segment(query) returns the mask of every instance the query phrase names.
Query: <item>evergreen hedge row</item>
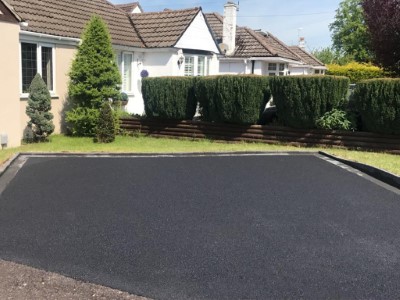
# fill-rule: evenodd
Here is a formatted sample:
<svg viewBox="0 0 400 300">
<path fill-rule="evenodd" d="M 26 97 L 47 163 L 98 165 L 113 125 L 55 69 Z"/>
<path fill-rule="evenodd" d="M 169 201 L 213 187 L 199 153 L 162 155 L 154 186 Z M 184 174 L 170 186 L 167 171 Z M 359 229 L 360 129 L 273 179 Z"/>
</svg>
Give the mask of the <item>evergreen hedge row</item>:
<svg viewBox="0 0 400 300">
<path fill-rule="evenodd" d="M 194 95 L 194 85 L 195 77 L 163 77 L 151 78 L 143 78 L 142 83 L 142 91 L 144 102 L 145 112 L 148 117 L 157 117 L 165 119 L 184 120 L 190 120 L 194 117 L 196 110 L 197 102 Z"/>
<path fill-rule="evenodd" d="M 370 79 L 372 80 L 361 81 L 355 88 L 352 98 L 357 109 L 360 114 L 364 130 L 381 133 L 392 134 L 400 134 L 400 79 Z"/>
<path fill-rule="evenodd" d="M 278 118 L 284 125 L 295 128 L 315 128 L 316 120 L 332 109 L 345 107 L 350 80 L 346 77 L 324 76 L 283 76 L 281 77 L 273 77 L 269 80 L 274 102 L 277 108 Z"/>
<path fill-rule="evenodd" d="M 224 76 L 199 77 L 196 81 L 195 90 L 196 97 L 199 101 L 202 118 L 204 121 L 221 122 L 241 124 L 257 124 L 265 107 L 271 96 L 267 77 L 250 75 L 234 76 Z"/>
</svg>

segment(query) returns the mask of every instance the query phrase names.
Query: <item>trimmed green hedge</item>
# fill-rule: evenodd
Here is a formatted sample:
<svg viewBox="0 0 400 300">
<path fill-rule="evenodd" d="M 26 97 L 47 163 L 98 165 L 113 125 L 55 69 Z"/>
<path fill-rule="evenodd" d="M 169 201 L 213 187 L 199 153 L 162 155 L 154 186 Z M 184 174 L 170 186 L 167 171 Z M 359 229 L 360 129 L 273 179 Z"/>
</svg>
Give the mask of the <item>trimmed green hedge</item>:
<svg viewBox="0 0 400 300">
<path fill-rule="evenodd" d="M 144 102 L 145 112 L 148 117 L 157 117 L 166 119 L 183 120 L 187 119 L 191 120 L 194 116 L 196 111 L 197 102 L 194 96 L 194 82 L 196 78 L 192 77 L 159 77 L 157 78 L 143 78 L 142 83 L 142 91 Z"/>
<path fill-rule="evenodd" d="M 284 125 L 295 128 L 315 128 L 316 120 L 322 116 L 327 112 L 335 108 L 341 108 L 346 105 L 347 94 L 349 86 L 349 79 L 345 77 L 323 76 L 284 76 L 280 77 L 274 77 L 270 78 L 270 86 L 277 109 L 278 118 Z"/>
<path fill-rule="evenodd" d="M 400 134 L 400 79 L 370 79 L 372 80 L 361 81 L 355 88 L 352 98 L 357 109 L 361 115 L 362 126 L 364 130 L 381 133 L 392 134 Z"/>
<path fill-rule="evenodd" d="M 221 122 L 241 124 L 256 124 L 259 120 L 271 95 L 267 77 L 251 75 L 224 75 L 220 76 L 199 77 L 196 81 L 195 90 L 196 97 L 199 102 L 202 116 L 202 120 L 213 122 Z"/>
<path fill-rule="evenodd" d="M 341 76 L 345 76 L 349 78 L 352 83 L 356 83 L 364 80 L 376 78 L 380 78 L 385 77 L 385 71 L 379 67 L 369 64 L 364 64 L 353 62 L 342 66 L 341 65 L 333 64 L 327 65 L 328 68 L 327 75 Z"/>
</svg>

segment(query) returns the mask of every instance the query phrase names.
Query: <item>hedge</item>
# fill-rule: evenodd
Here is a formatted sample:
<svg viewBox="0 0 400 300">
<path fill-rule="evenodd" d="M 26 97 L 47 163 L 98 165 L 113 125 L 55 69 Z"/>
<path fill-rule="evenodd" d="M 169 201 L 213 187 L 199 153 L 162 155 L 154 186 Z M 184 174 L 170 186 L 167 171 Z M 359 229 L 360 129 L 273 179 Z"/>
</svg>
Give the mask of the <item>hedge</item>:
<svg viewBox="0 0 400 300">
<path fill-rule="evenodd" d="M 187 119 L 191 120 L 194 116 L 196 111 L 197 102 L 194 96 L 194 77 L 159 77 L 157 78 L 143 78 L 142 83 L 142 91 L 144 102 L 145 112 L 148 117 L 157 117 L 166 119 L 183 120 Z"/>
<path fill-rule="evenodd" d="M 219 76 L 200 77 L 196 80 L 195 89 L 195 93 L 200 105 L 201 114 L 204 121 L 233 123 L 240 124 L 257 124 L 265 107 L 271 96 L 267 77 L 251 75 L 223 75 Z"/>
<path fill-rule="evenodd" d="M 345 107 L 349 85 L 349 79 L 345 77 L 325 76 L 283 76 L 281 77 L 274 77 L 270 78 L 270 85 L 279 120 L 285 125 L 294 128 L 314 128 L 317 119 L 329 111 L 336 108 L 340 108 Z"/>
<path fill-rule="evenodd" d="M 385 71 L 379 67 L 369 64 L 364 64 L 353 62 L 342 66 L 335 64 L 331 64 L 327 66 L 328 68 L 327 75 L 344 76 L 350 78 L 350 83 L 357 83 L 363 80 L 385 77 Z"/>
<path fill-rule="evenodd" d="M 353 94 L 352 99 L 361 116 L 362 125 L 364 130 L 380 133 L 391 134 L 400 134 L 400 79 L 373 79 L 360 82 L 356 87 Z"/>
</svg>

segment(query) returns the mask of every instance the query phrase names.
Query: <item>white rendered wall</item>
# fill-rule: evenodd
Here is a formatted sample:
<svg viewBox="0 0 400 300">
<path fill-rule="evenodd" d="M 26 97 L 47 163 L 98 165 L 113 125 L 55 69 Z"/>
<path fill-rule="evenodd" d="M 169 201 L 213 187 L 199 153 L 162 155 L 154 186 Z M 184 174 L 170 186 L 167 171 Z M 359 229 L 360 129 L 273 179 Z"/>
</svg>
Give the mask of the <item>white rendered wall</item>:
<svg viewBox="0 0 400 300">
<path fill-rule="evenodd" d="M 246 64 L 242 61 L 235 62 L 229 61 L 228 62 L 220 61 L 219 72 L 222 75 L 231 75 L 246 74 Z"/>
<path fill-rule="evenodd" d="M 213 38 L 211 33 L 206 23 L 203 13 L 199 11 L 199 13 L 195 18 L 192 23 L 180 39 L 175 46 L 177 48 L 208 51 L 215 53 L 219 53 L 218 49 Z"/>
</svg>

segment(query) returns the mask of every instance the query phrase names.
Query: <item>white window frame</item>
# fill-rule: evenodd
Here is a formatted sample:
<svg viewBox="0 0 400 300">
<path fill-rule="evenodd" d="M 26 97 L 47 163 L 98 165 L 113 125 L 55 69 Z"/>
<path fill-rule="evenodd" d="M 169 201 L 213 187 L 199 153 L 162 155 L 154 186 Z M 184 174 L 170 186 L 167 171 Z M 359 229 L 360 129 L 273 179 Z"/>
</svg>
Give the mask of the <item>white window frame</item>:
<svg viewBox="0 0 400 300">
<path fill-rule="evenodd" d="M 197 55 L 185 54 L 185 59 L 190 57 L 193 58 L 193 75 L 186 75 L 185 69 L 186 61 L 186 59 L 183 67 L 184 69 L 184 76 L 205 76 L 209 75 L 210 71 L 210 67 L 212 58 L 210 56 L 204 55 Z M 199 75 L 198 69 L 199 63 L 198 65 L 199 58 L 200 57 L 204 58 L 204 75 Z"/>
<path fill-rule="evenodd" d="M 134 79 L 133 81 L 134 73 L 133 65 L 134 61 L 134 52 L 121 51 L 116 53 L 116 55 L 117 65 L 120 72 L 122 82 L 121 84 L 121 88 L 122 92 L 124 92 L 129 95 L 132 95 L 134 91 Z M 124 86 L 124 82 L 125 64 L 125 55 L 130 55 L 132 59 L 131 60 L 131 80 L 130 84 L 131 86 L 131 90 L 126 90 L 126 86 Z M 121 65 L 119 65 L 119 55 L 121 55 Z"/>
<path fill-rule="evenodd" d="M 49 91 L 51 96 L 55 96 L 56 86 L 56 65 L 55 48 L 54 44 L 32 41 L 33 40 L 20 40 L 19 48 L 20 78 L 20 82 L 19 86 L 20 90 L 20 94 L 23 99 L 29 97 L 29 93 L 23 92 L 23 88 L 22 55 L 22 43 L 32 44 L 36 44 L 36 51 L 37 59 L 36 64 L 37 68 L 37 72 L 42 76 L 42 47 L 51 48 L 52 50 L 52 83 L 53 89 Z"/>
<path fill-rule="evenodd" d="M 284 63 L 268 63 L 267 69 L 268 75 L 269 76 L 287 76 L 288 74 L 288 64 Z M 275 65 L 275 67 L 274 68 L 271 66 Z M 281 67 L 283 64 L 283 70 Z"/>
</svg>

